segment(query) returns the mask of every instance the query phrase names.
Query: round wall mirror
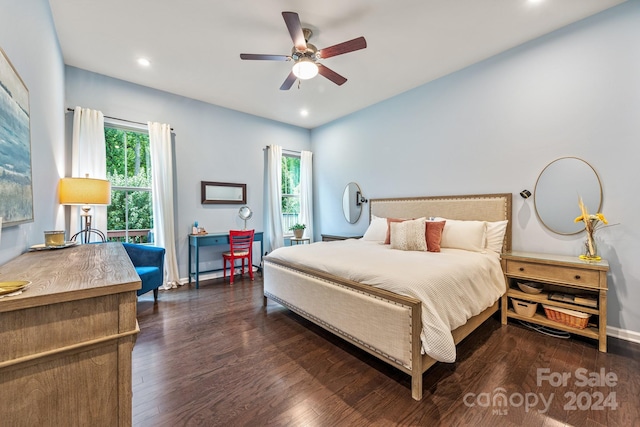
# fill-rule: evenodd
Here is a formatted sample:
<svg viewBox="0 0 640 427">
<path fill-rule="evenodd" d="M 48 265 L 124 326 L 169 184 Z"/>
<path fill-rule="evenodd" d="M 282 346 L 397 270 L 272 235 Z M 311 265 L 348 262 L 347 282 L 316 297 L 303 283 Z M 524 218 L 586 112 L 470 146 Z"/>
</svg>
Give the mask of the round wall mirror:
<svg viewBox="0 0 640 427">
<path fill-rule="evenodd" d="M 246 229 L 246 225 L 248 218 L 249 220 L 252 216 L 252 210 L 247 206 L 242 206 L 239 210 L 238 215 L 240 218 L 244 220 L 244 229 Z"/>
<path fill-rule="evenodd" d="M 360 217 L 362 210 L 362 205 L 359 199 L 361 193 L 360 188 L 355 182 L 350 182 L 344 189 L 343 197 L 343 201 L 342 205 L 345 218 L 349 223 L 353 224 L 357 222 Z"/>
<path fill-rule="evenodd" d="M 537 180 L 534 192 L 534 203 L 536 214 L 544 226 L 554 233 L 565 235 L 576 234 L 584 230 L 584 223 L 574 223 L 575 218 L 581 215 L 577 201 L 581 197 L 590 214 L 600 212 L 602 205 L 602 188 L 600 180 L 594 168 L 584 160 L 573 157 L 562 157 L 551 162 L 543 170 Z"/>
</svg>

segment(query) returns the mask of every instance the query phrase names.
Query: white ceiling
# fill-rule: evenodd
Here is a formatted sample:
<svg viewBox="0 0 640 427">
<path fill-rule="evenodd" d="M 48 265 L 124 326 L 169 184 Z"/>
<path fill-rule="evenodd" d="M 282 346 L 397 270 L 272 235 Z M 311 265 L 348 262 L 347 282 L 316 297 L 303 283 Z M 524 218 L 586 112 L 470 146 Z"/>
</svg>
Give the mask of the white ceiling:
<svg viewBox="0 0 640 427">
<path fill-rule="evenodd" d="M 625 1 L 615 0 L 321 0 L 49 0 L 65 63 L 72 66 L 251 114 L 306 128 L 313 128 L 448 74 Z M 278 90 L 292 68 L 290 62 L 240 60 L 239 53 L 290 54 L 293 45 L 281 14 L 282 10 L 298 12 L 303 25 L 315 31 L 310 41 L 320 49 L 363 35 L 369 44 L 366 49 L 326 59 L 323 64 L 349 79 L 339 87 L 321 76 L 296 84 L 288 91 Z M 138 57 L 148 58 L 152 65 L 145 69 L 136 63 Z M 305 117 L 300 114 L 304 108 L 310 113 Z"/>
</svg>

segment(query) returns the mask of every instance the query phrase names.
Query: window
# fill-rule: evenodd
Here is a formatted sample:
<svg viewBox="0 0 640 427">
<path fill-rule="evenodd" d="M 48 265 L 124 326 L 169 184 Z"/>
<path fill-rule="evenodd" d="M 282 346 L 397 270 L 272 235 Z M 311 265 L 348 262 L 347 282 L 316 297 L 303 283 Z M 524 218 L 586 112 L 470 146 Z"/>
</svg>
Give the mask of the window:
<svg viewBox="0 0 640 427">
<path fill-rule="evenodd" d="M 291 235 L 290 227 L 299 222 L 300 210 L 300 157 L 286 155 L 282 155 L 282 222 L 283 230 L 285 235 Z"/>
<path fill-rule="evenodd" d="M 148 132 L 105 126 L 107 179 L 111 182 L 112 190 L 112 197 L 111 204 L 107 209 L 107 240 L 137 243 L 153 243 L 153 219 L 151 181 L 151 164 Z"/>
</svg>

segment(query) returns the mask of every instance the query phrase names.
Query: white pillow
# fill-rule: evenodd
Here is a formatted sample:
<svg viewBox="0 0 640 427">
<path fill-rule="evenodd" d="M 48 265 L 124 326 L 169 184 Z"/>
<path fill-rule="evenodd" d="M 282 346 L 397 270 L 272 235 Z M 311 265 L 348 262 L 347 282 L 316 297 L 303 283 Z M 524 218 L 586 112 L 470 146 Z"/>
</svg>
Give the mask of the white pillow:
<svg viewBox="0 0 640 427">
<path fill-rule="evenodd" d="M 390 223 L 390 227 L 391 231 L 390 240 L 391 249 L 397 249 L 405 251 L 427 251 L 427 246 L 425 236 L 425 229 L 426 225 L 424 217 L 414 220 L 409 220 L 401 222 L 394 222 Z"/>
<path fill-rule="evenodd" d="M 493 251 L 499 254 L 502 253 L 502 249 L 504 241 L 504 237 L 507 229 L 508 220 L 501 220 L 503 221 L 490 222 L 486 222 L 486 249 Z"/>
<path fill-rule="evenodd" d="M 377 217 L 372 215 L 371 222 L 364 235 L 362 239 L 368 241 L 375 241 L 384 242 L 387 232 L 387 222 L 386 218 Z"/>
<path fill-rule="evenodd" d="M 468 221 L 446 219 L 446 223 L 443 230 L 441 244 L 441 248 L 452 248 L 480 252 L 484 252 L 485 244 L 486 221 L 476 221 L 472 220 Z"/>
</svg>

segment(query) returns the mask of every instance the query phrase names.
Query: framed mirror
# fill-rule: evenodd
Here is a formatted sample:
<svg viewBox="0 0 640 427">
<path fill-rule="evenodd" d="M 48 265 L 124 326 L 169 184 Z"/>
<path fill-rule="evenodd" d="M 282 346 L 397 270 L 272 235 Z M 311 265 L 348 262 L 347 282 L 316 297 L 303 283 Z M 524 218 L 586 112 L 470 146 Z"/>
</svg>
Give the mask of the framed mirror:
<svg viewBox="0 0 640 427">
<path fill-rule="evenodd" d="M 562 157 L 551 162 L 544 168 L 538 177 L 534 191 L 534 204 L 536 214 L 543 225 L 549 230 L 558 234 L 567 235 L 577 234 L 584 230 L 584 223 L 574 223 L 575 218 L 581 215 L 578 205 L 578 200 L 581 196 L 584 203 L 590 213 L 600 212 L 602 207 L 602 187 L 600 179 L 594 168 L 584 160 L 574 157 Z"/>
<path fill-rule="evenodd" d="M 361 190 L 357 183 L 351 182 L 344 188 L 342 203 L 343 211 L 345 218 L 349 223 L 353 224 L 357 222 L 361 215 L 362 209 L 362 205 L 360 202 Z"/>
<path fill-rule="evenodd" d="M 211 182 L 201 181 L 201 204 L 246 204 L 246 184 L 225 183 L 219 182 Z"/>
</svg>

